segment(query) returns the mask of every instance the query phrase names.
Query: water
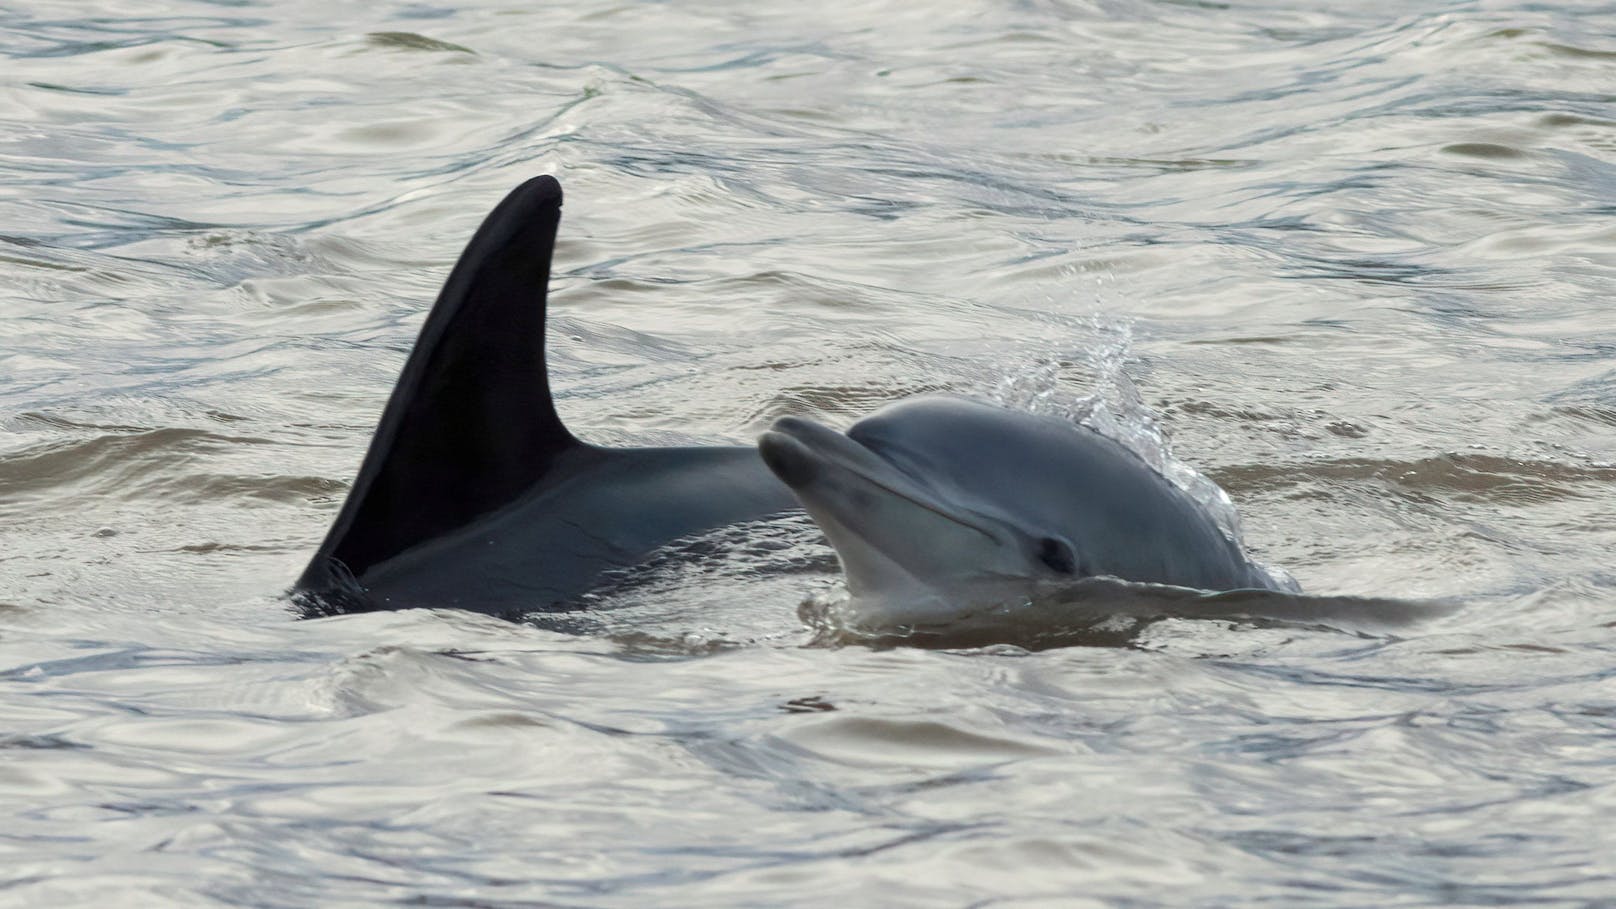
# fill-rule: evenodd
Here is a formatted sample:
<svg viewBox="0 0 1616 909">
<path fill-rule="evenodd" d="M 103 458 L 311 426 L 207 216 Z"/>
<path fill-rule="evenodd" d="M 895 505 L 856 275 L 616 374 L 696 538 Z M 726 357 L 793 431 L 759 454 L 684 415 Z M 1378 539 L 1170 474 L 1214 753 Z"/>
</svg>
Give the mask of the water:
<svg viewBox="0 0 1616 909">
<path fill-rule="evenodd" d="M 1616 896 L 1616 572 L 1616 325 L 1608 311 L 1616 258 L 1616 11 L 1590 2 L 1309 5 L 1142 2 L 695 4 L 150 3 L 107 19 L 45 0 L 0 7 L 0 667 L 1 881 L 6 905 L 1129 906 L 1608 905 Z M 281 597 L 333 516 L 425 308 L 465 238 L 504 190 L 547 171 L 568 189 L 554 289 L 553 369 L 568 422 L 599 441 L 747 440 L 779 414 L 843 423 L 917 391 L 953 390 L 1057 408 L 1104 401 L 1120 432 L 1164 430 L 1177 458 L 1229 491 L 1254 551 L 1321 596 L 1457 603 L 1455 611 L 1388 632 L 1175 619 L 1121 635 L 1123 646 L 819 647 L 797 605 L 834 587 L 834 562 L 801 526 L 734 542 L 728 558 L 673 560 L 573 628 L 519 626 L 443 610 L 295 622 Z"/>
</svg>

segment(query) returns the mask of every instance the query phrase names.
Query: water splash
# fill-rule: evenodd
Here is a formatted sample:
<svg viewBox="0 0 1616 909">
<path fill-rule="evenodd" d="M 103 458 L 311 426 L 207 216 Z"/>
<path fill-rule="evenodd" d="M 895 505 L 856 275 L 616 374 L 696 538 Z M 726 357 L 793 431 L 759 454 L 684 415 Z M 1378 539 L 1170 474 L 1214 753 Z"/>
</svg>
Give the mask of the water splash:
<svg viewBox="0 0 1616 909">
<path fill-rule="evenodd" d="M 1088 342 L 1075 350 L 1045 350 L 1011 372 L 1001 373 L 988 395 L 1001 406 L 1065 419 L 1087 427 L 1127 447 L 1206 510 L 1226 537 L 1245 550 L 1239 512 L 1226 490 L 1191 465 L 1175 457 L 1168 434 L 1153 411 L 1148 407 L 1128 372 L 1134 335 L 1134 322 L 1130 319 L 1096 313 L 1083 317 L 1078 334 Z M 1300 586 L 1287 571 L 1254 562 L 1277 590 L 1298 591 Z M 1078 395 L 1068 390 L 1062 379 L 1075 370 L 1087 374 L 1089 393 Z M 1052 330 L 1045 334 L 1042 345 L 1056 344 Z"/>
</svg>

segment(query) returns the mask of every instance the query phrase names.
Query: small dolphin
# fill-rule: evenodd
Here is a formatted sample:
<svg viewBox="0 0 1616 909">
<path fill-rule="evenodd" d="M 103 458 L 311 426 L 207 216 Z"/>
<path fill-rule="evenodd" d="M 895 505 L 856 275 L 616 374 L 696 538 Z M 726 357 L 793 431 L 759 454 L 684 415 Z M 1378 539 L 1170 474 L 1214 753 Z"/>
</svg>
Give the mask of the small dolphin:
<svg viewBox="0 0 1616 909">
<path fill-rule="evenodd" d="M 1217 591 L 1254 588 L 1290 589 L 1285 582 L 1252 562 L 1195 501 L 1123 445 L 1075 423 L 963 399 L 928 396 L 895 403 L 856 423 L 846 434 L 798 417 L 781 418 L 758 441 L 763 461 L 793 492 L 836 549 L 853 598 L 873 605 L 883 622 L 936 618 L 963 603 L 979 602 L 1045 582 L 1100 577 Z"/>
<path fill-rule="evenodd" d="M 552 401 L 544 354 L 547 287 L 563 197 L 557 180 L 544 175 L 520 185 L 490 214 L 468 244 L 420 331 L 342 509 L 291 593 L 306 615 L 413 607 L 455 607 L 508 617 L 572 606 L 610 571 L 632 566 L 674 539 L 797 509 L 789 491 L 770 474 L 752 446 L 681 448 L 603 448 L 579 441 L 564 426 Z"/>
</svg>

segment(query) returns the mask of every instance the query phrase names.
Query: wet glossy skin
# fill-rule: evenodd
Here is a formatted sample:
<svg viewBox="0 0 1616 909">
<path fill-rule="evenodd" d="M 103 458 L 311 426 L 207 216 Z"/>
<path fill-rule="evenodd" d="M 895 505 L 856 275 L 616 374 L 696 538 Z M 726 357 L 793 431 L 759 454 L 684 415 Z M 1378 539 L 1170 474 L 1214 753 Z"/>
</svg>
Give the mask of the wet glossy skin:
<svg viewBox="0 0 1616 909">
<path fill-rule="evenodd" d="M 902 401 L 856 423 L 845 435 L 804 419 L 784 418 L 758 443 L 765 462 L 794 492 L 837 549 L 854 595 L 905 596 L 923 590 L 942 592 L 995 580 L 1074 578 L 1096 576 L 1214 590 L 1270 586 L 1199 505 L 1123 446 L 1086 428 L 1060 420 L 958 398 L 932 397 Z"/>
</svg>

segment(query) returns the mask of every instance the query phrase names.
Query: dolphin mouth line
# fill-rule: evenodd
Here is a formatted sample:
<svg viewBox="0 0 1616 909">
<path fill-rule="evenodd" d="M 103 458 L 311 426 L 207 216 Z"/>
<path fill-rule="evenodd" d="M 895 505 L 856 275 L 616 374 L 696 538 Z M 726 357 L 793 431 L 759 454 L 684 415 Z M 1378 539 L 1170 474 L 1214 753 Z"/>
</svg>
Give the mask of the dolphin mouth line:
<svg viewBox="0 0 1616 909">
<path fill-rule="evenodd" d="M 763 441 L 774 435 L 782 436 L 801 447 L 806 453 L 824 465 L 842 470 L 887 493 L 959 526 L 980 534 L 996 545 L 1002 545 L 1000 537 L 984 527 L 945 510 L 925 498 L 924 488 L 901 468 L 867 446 L 844 434 L 805 420 L 781 419 L 763 435 Z M 875 476 L 867 467 L 855 461 L 873 459 L 882 467 L 895 473 L 910 489 L 902 489 L 890 481 Z M 856 528 L 846 527 L 856 534 Z"/>
</svg>

